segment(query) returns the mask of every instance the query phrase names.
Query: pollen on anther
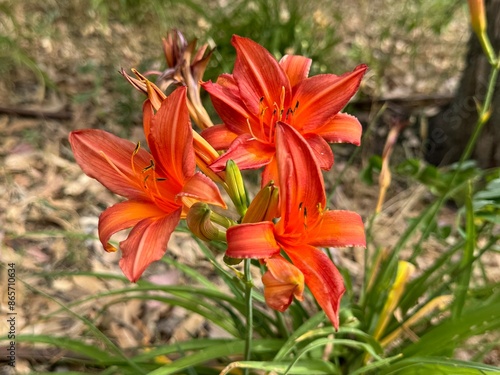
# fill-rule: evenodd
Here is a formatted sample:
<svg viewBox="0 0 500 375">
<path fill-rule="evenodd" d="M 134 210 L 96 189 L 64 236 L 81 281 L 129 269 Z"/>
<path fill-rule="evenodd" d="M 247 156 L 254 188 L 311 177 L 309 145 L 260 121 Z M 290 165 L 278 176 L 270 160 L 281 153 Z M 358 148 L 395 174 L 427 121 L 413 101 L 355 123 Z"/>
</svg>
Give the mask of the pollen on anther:
<svg viewBox="0 0 500 375">
<path fill-rule="evenodd" d="M 131 164 L 132 170 L 134 174 L 136 173 L 135 169 L 134 160 L 135 155 L 139 152 L 140 148 L 140 142 L 141 141 L 137 142 L 137 143 L 131 156 Z"/>
<path fill-rule="evenodd" d="M 154 160 L 150 159 L 150 165 L 146 167 L 142 170 L 143 173 L 147 171 L 153 169 L 153 171 L 155 167 Z"/>
<path fill-rule="evenodd" d="M 138 142 L 137 143 L 133 152 L 133 155 L 136 155 L 138 152 L 140 148 L 140 141 Z"/>
</svg>

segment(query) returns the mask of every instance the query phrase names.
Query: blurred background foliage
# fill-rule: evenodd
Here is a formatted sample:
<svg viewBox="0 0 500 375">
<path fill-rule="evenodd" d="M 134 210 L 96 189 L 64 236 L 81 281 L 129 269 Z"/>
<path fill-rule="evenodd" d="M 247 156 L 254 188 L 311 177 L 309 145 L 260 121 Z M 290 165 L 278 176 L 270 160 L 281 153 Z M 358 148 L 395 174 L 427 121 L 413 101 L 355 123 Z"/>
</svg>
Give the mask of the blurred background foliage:
<svg viewBox="0 0 500 375">
<path fill-rule="evenodd" d="M 125 126 L 139 122 L 139 117 L 129 110 L 140 98 L 131 92 L 117 72 L 120 68 L 161 69 L 165 68 L 160 41 L 169 29 L 179 28 L 189 40 L 196 38 L 216 49 L 204 78 L 215 80 L 219 73 L 230 72 L 236 54 L 229 42 L 233 34 L 250 37 L 268 49 L 278 58 L 287 53 L 301 54 L 313 58 L 312 74 L 327 72 L 340 74 L 364 62 L 371 68 L 361 93 L 375 97 L 392 93 L 431 93 L 449 91 L 463 65 L 464 42 L 468 35 L 466 8 L 460 0 L 407 1 L 355 0 L 348 3 L 336 1 L 257 0 L 253 1 L 147 0 L 80 0 L 68 1 L 49 0 L 42 3 L 30 0 L 0 2 L 0 94 L 6 103 L 43 101 L 45 86 L 49 83 L 56 92 L 76 103 L 90 103 L 98 108 L 97 119 L 100 123 L 117 122 Z"/>
<path fill-rule="evenodd" d="M 9 0 L 0 2 L 0 106 L 32 108 L 50 113 L 69 111 L 72 116 L 64 135 L 73 128 L 99 127 L 133 139 L 140 136 L 142 96 L 125 81 L 118 71 L 135 67 L 141 72 L 166 69 L 161 40 L 172 27 L 181 30 L 188 40 L 195 38 L 215 49 L 204 79 L 216 79 L 218 74 L 231 71 L 235 56 L 230 40 L 233 34 L 249 37 L 266 47 L 278 58 L 289 52 L 313 58 L 312 74 L 327 73 L 343 74 L 362 62 L 370 66 L 357 99 L 402 98 L 418 95 L 452 95 L 464 65 L 466 43 L 470 35 L 466 3 L 458 0 L 353 0 L 349 1 L 231 0 L 72 0 Z M 348 154 L 336 150 L 338 181 L 326 180 L 327 188 L 339 186 L 332 202 L 361 213 L 366 220 L 370 250 L 357 256 L 349 253 L 341 260 L 348 291 L 342 305 L 342 331 L 334 333 L 331 327 L 316 328 L 324 316 L 310 316 L 300 304 L 292 304 L 288 317 L 296 331 L 287 338 L 286 326 L 267 331 L 263 325 L 258 334 L 282 341 L 262 342 L 260 357 L 289 362 L 318 345 L 322 347 L 336 334 L 332 351 L 338 373 L 374 373 L 381 366 L 386 374 L 450 373 L 473 365 L 429 359 L 430 355 L 439 355 L 498 364 L 499 290 L 486 271 L 494 268 L 485 254 L 498 253 L 498 217 L 500 210 L 499 168 L 485 171 L 469 161 L 445 169 L 427 165 L 422 159 L 420 142 L 406 133 L 419 133 L 418 126 L 407 126 L 393 155 L 393 180 L 384 211 L 378 216 L 372 215 L 373 197 L 378 192 L 375 184 L 383 163 L 380 155 L 391 121 L 382 122 L 385 108 L 369 103 L 363 146 L 353 153 L 347 144 Z M 190 291 L 164 288 L 182 301 L 177 304 L 199 314 L 200 295 L 208 308 L 203 317 L 216 325 L 232 327 L 232 320 L 240 320 L 239 310 L 216 300 L 203 288 Z M 230 353 L 225 345 L 210 352 L 212 343 L 194 339 L 183 344 L 168 343 L 168 354 L 191 350 L 195 344 L 206 361 L 228 355 L 240 355 L 239 348 Z M 65 272 L 80 272 L 83 262 L 81 237 L 64 234 L 70 254 L 64 256 Z M 118 363 L 112 351 L 99 351 L 78 339 L 70 344 L 105 367 Z M 137 290 L 127 284 L 116 295 L 132 299 L 160 298 L 136 292 L 159 289 L 145 281 Z M 164 260 L 188 275 L 193 285 L 201 280 L 216 292 L 219 287 L 189 268 L 166 256 Z M 71 349 L 67 341 L 53 335 L 25 336 L 24 341 L 45 342 Z M 41 147 L 48 133 L 28 129 L 23 140 Z M 140 354 L 133 360 L 156 369 L 153 352 Z M 230 283 L 237 298 L 239 284 L 225 268 L 215 270 Z M 494 369 L 474 365 L 474 369 L 463 374 L 494 373 Z M 77 299 L 71 307 L 98 298 L 106 292 Z M 54 265 L 48 278 L 67 277 Z M 94 218 L 107 205 L 89 208 Z M 202 243 L 198 244 L 210 259 L 210 250 Z M 109 276 L 89 273 L 96 281 Z M 430 249 L 435 252 L 427 259 L 420 256 Z M 72 156 L 62 147 L 61 154 L 71 160 Z M 400 258 L 416 264 L 418 271 L 411 267 Z M 322 354 L 316 349 L 311 357 L 320 358 Z M 346 267 L 355 262 L 357 273 Z M 238 325 L 234 324 L 234 337 L 238 338 Z M 211 367 L 198 373 L 215 373 Z M 262 319 L 273 320 L 261 310 Z M 97 337 L 109 347 L 108 338 Z M 98 329 L 86 321 L 89 331 Z M 109 304 L 122 303 L 121 297 Z M 77 256 L 71 262 L 71 249 Z M 482 340 L 471 337 L 486 334 Z M 105 316 L 107 305 L 99 311 Z M 346 207 L 344 199 L 353 204 Z"/>
</svg>

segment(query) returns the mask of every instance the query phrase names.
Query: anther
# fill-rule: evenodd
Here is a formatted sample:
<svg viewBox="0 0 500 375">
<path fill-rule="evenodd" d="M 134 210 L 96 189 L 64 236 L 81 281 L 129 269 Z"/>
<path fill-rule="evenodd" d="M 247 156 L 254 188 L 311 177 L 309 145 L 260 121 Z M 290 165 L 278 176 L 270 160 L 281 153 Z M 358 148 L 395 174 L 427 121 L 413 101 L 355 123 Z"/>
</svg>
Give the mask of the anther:
<svg viewBox="0 0 500 375">
<path fill-rule="evenodd" d="M 131 164 L 132 170 L 134 174 L 136 173 L 135 169 L 134 160 L 135 155 L 139 152 L 140 146 L 140 142 L 137 142 L 137 143 L 133 152 L 131 156 Z"/>
<path fill-rule="evenodd" d="M 151 158 L 150 161 L 150 165 L 146 167 L 142 170 L 143 173 L 147 171 L 153 169 L 154 171 L 155 166 L 154 162 Z"/>
<path fill-rule="evenodd" d="M 140 148 L 140 140 L 136 145 L 134 150 L 133 152 L 133 156 L 135 156 L 138 152 Z"/>
</svg>

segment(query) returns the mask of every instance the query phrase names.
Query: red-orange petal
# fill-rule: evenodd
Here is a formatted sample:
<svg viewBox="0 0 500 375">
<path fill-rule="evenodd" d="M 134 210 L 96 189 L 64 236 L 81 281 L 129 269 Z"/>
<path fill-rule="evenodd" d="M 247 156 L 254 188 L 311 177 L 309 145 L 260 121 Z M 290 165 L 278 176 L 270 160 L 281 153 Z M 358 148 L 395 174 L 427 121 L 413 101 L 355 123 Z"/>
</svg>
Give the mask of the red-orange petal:
<svg viewBox="0 0 500 375">
<path fill-rule="evenodd" d="M 339 113 L 333 117 L 331 121 L 320 127 L 315 130 L 315 133 L 324 138 L 327 142 L 336 143 L 350 143 L 359 146 L 361 142 L 362 126 L 358 119 L 351 115 L 343 113 Z"/>
<path fill-rule="evenodd" d="M 334 162 L 334 156 L 331 148 L 329 144 L 319 135 L 312 133 L 302 135 L 307 142 L 311 148 L 316 159 L 321 169 L 326 170 L 330 170 Z"/>
<path fill-rule="evenodd" d="M 300 270 L 280 255 L 275 255 L 265 261 L 268 271 L 263 275 L 262 279 L 264 286 L 264 295 L 267 305 L 276 310 L 282 312 L 286 310 L 292 302 L 294 297 L 301 301 L 303 300 L 304 280 L 304 275 Z"/>
<path fill-rule="evenodd" d="M 152 119 L 150 134 L 148 141 L 151 151 L 157 164 L 157 168 L 160 172 L 173 180 L 168 182 L 172 184 L 175 182 L 182 186 L 185 180 L 194 174 L 196 165 L 193 144 L 192 128 L 190 123 L 189 114 L 186 102 L 186 87 L 179 87 L 166 98 L 162 103 L 159 109 Z"/>
<path fill-rule="evenodd" d="M 201 134 L 206 141 L 216 150 L 224 150 L 228 149 L 233 141 L 237 138 L 238 134 L 230 130 L 224 123 L 220 125 L 216 125 L 203 130 Z"/>
<path fill-rule="evenodd" d="M 251 118 L 253 115 L 249 113 L 239 94 L 239 91 L 231 75 L 229 80 L 228 75 L 224 75 L 219 78 L 215 84 L 210 81 L 203 83 L 202 86 L 210 95 L 211 100 L 216 111 L 225 125 L 227 126 L 229 130 L 237 134 L 248 132 L 247 118 Z"/>
<path fill-rule="evenodd" d="M 181 212 L 181 207 L 179 209 L 168 215 L 161 217 L 151 217 L 143 220 L 136 224 L 125 241 L 120 242 L 120 247 L 122 250 L 122 258 L 119 263 L 122 270 L 126 277 L 132 282 L 136 282 L 148 266 L 153 262 L 162 258 L 166 251 L 168 242 L 172 233 L 178 224 Z"/>
<path fill-rule="evenodd" d="M 285 100 L 284 107 L 289 107 L 288 103 L 291 98 L 291 89 L 289 80 L 285 73 L 273 56 L 263 47 L 252 40 L 234 35 L 231 41 L 236 50 L 237 56 L 234 67 L 233 74 L 235 80 L 239 88 L 240 96 L 251 114 L 258 115 L 261 109 L 261 105 L 272 109 L 275 103 L 279 103 L 283 87 L 285 91 Z"/>
<path fill-rule="evenodd" d="M 279 173 L 279 182 L 282 210 L 282 216 L 277 228 L 280 235 L 285 233 L 298 234 L 304 231 L 305 224 L 314 226 L 318 218 L 318 206 L 324 207 L 326 201 L 323 178 L 318 164 L 308 143 L 293 127 L 278 121 L 276 128 L 276 154 Z"/>
<path fill-rule="evenodd" d="M 271 222 L 261 222 L 257 223 L 241 224 L 229 228 L 226 233 L 227 245 L 228 245 L 226 255 L 232 258 L 246 258 L 265 259 L 279 253 L 280 248 L 275 239 L 274 234 L 274 224 Z"/>
<path fill-rule="evenodd" d="M 308 77 L 309 72 L 312 60 L 303 56 L 297 55 L 285 55 L 279 62 L 279 64 L 286 74 L 289 79 L 292 88 L 302 81 Z"/>
<path fill-rule="evenodd" d="M 339 323 L 339 308 L 341 298 L 345 291 L 342 275 L 328 257 L 328 256 L 313 246 L 306 245 L 296 248 L 287 248 L 285 251 L 296 267 L 300 269 L 304 275 L 306 284 L 321 307 L 336 329 L 338 329 Z"/>
<path fill-rule="evenodd" d="M 249 169 L 257 169 L 269 163 L 275 152 L 275 149 L 272 145 L 264 143 L 252 138 L 251 134 L 244 134 L 235 139 L 235 140 L 225 154 L 224 154 L 209 166 L 215 172 L 219 172 L 225 169 L 226 164 L 228 160 L 232 160 L 236 163 L 240 170 Z"/>
<path fill-rule="evenodd" d="M 182 190 L 178 195 L 182 200 L 184 202 L 188 202 L 187 206 L 190 206 L 196 202 L 203 202 L 225 208 L 227 207 L 216 184 L 211 179 L 199 172 L 197 172 L 187 180 Z"/>
<path fill-rule="evenodd" d="M 132 158 L 136 145 L 129 141 L 125 140 L 105 131 L 96 129 L 85 129 L 71 132 L 69 136 L 69 140 L 76 160 L 79 165 L 88 176 L 97 180 L 107 188 L 116 194 L 133 199 L 147 199 L 147 195 L 144 191 L 142 181 L 139 175 L 132 170 L 132 164 L 137 172 L 139 172 L 144 168 L 150 164 L 151 156 L 148 152 L 141 148 L 137 152 L 133 158 Z"/>
<path fill-rule="evenodd" d="M 294 123 L 301 132 L 313 132 L 318 128 L 326 124 L 345 106 L 358 89 L 362 78 L 367 69 L 366 65 L 359 65 L 354 71 L 338 76 L 331 74 L 323 74 L 311 77 L 301 82 L 297 87 L 294 94 L 293 102 L 299 101 L 299 105 L 294 114 Z"/>
<path fill-rule="evenodd" d="M 271 160 L 265 167 L 261 175 L 261 187 L 263 187 L 267 185 L 270 181 L 273 181 L 276 186 L 280 186 L 279 178 L 279 174 L 277 161 L 275 156 L 273 156 Z"/>
<path fill-rule="evenodd" d="M 167 213 L 151 202 L 150 202 L 129 200 L 127 201 L 118 203 L 108 208 L 100 215 L 98 227 L 99 238 L 106 251 L 117 251 L 109 242 L 110 239 L 115 233 L 132 227 L 142 220 L 149 217 L 163 217 Z"/>
<path fill-rule="evenodd" d="M 350 211 L 336 210 L 329 210 L 324 212 L 318 225 L 310 229 L 307 242 L 311 245 L 329 247 L 366 246 L 366 241 L 364 227 L 362 220 L 359 214 Z"/>
</svg>

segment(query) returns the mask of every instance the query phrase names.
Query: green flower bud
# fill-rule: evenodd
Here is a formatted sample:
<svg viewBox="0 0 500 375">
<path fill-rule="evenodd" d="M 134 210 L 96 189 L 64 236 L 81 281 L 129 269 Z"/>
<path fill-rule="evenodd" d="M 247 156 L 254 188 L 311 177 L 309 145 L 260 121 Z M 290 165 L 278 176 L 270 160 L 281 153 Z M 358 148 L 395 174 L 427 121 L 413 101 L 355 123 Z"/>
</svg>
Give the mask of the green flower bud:
<svg viewBox="0 0 500 375">
<path fill-rule="evenodd" d="M 225 232 L 222 230 L 211 221 L 211 216 L 212 212 L 207 204 L 201 202 L 197 202 L 191 206 L 187 215 L 186 220 L 188 226 L 191 231 L 199 238 L 205 241 L 218 240 L 225 240 Z"/>
<path fill-rule="evenodd" d="M 235 162 L 229 159 L 226 164 L 226 183 L 228 186 L 228 193 L 236 208 L 238 212 L 241 216 L 245 215 L 247 208 L 247 200 L 246 191 L 241 173 L 241 172 Z"/>
</svg>

